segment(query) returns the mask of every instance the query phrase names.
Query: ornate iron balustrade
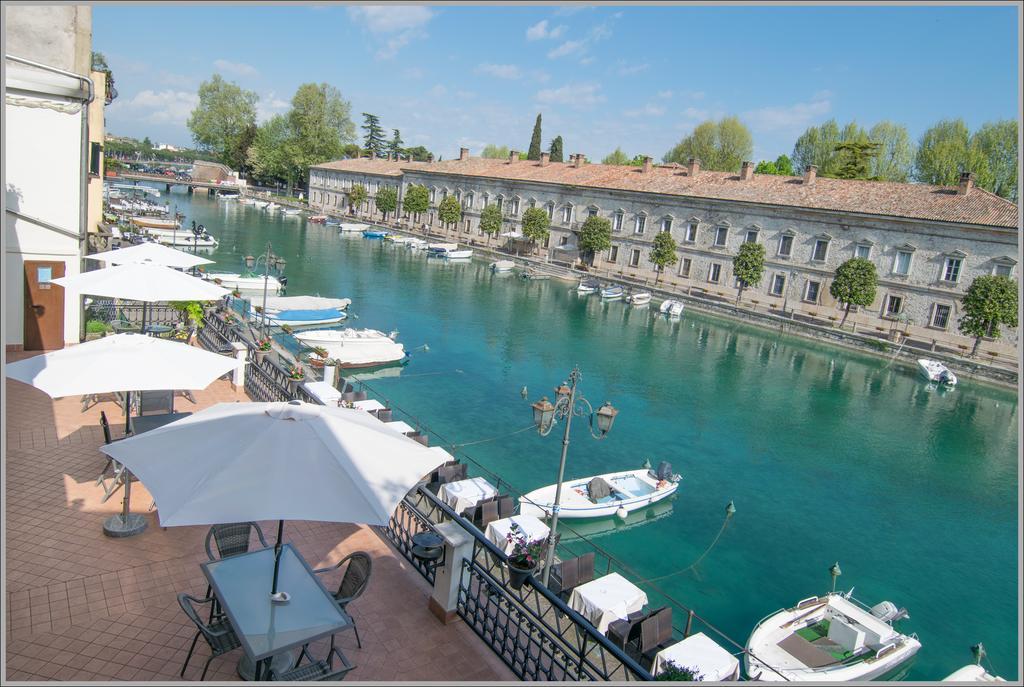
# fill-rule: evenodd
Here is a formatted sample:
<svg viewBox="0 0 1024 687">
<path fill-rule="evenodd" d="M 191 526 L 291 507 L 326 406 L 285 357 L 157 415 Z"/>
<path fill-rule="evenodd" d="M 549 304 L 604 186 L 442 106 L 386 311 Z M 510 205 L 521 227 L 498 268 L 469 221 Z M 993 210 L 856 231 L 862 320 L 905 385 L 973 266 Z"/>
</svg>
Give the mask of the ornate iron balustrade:
<svg viewBox="0 0 1024 687">
<path fill-rule="evenodd" d="M 283 385 L 276 379 L 275 375 L 268 371 L 266 360 L 262 365 L 251 359 L 246 366 L 245 383 L 245 390 L 251 399 L 258 402 L 286 402 L 293 399 L 293 395 L 289 390 L 287 384 Z"/>
<path fill-rule="evenodd" d="M 436 524 L 444 521 L 440 518 L 434 519 L 421 511 L 417 504 L 426 506 L 429 502 L 420 495 L 418 487 L 408 494 L 390 518 L 388 526 L 378 528 L 379 532 L 395 547 L 433 587 L 435 580 L 436 564 L 419 559 L 412 554 L 412 537 L 422 532 L 433 531 Z"/>
<path fill-rule="evenodd" d="M 141 326 L 143 305 L 139 303 L 117 304 L 111 299 L 96 299 L 86 309 L 88 319 L 94 319 L 109 323 L 113 321 L 127 322 L 137 326 Z M 183 322 L 182 314 L 170 306 L 163 304 L 147 304 L 146 309 L 146 324 L 160 324 L 173 326 Z"/>
</svg>

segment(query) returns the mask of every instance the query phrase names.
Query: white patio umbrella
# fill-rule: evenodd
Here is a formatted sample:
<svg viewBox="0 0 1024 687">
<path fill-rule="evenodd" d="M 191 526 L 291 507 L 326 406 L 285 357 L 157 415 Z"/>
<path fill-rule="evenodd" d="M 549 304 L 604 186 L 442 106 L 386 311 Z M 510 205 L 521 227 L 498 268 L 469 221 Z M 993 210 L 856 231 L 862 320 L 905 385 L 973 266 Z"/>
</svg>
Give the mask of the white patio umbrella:
<svg viewBox="0 0 1024 687">
<path fill-rule="evenodd" d="M 126 465 L 148 488 L 158 507 L 161 526 L 205 525 L 258 520 L 279 520 L 277 551 L 279 557 L 284 519 L 386 525 L 400 502 L 419 480 L 443 463 L 445 457 L 396 432 L 364 411 L 315 405 L 294 401 L 287 403 L 229 403 L 215 405 L 177 422 L 101 448 L 103 452 Z M 277 600 L 277 566 L 271 593 Z"/>
<path fill-rule="evenodd" d="M 84 256 L 88 259 L 103 262 L 107 265 L 116 265 L 132 263 L 150 263 L 175 268 L 191 268 L 199 265 L 212 264 L 214 261 L 195 255 L 153 242 L 148 242 L 124 248 Z"/>
</svg>

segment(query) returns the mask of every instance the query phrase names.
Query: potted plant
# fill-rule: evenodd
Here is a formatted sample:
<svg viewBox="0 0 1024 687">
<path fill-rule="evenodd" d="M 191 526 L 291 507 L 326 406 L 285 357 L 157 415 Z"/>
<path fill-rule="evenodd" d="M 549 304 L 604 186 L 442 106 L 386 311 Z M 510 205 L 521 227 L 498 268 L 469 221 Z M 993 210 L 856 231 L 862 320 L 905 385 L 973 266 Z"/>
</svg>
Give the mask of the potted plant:
<svg viewBox="0 0 1024 687">
<path fill-rule="evenodd" d="M 236 288 L 232 290 L 231 295 L 236 298 L 242 297 L 241 296 L 241 291 L 237 288 Z"/>
<path fill-rule="evenodd" d="M 520 589 L 527 578 L 537 566 L 544 552 L 544 539 L 530 541 L 517 523 L 512 522 L 509 533 L 506 540 L 512 544 L 512 549 L 507 556 L 507 564 L 509 572 L 509 585 L 516 590 Z"/>
<path fill-rule="evenodd" d="M 305 378 L 305 373 L 301 365 L 289 366 L 288 373 L 288 389 L 290 394 L 294 395 L 297 390 L 298 386 Z"/>
<path fill-rule="evenodd" d="M 270 337 L 263 337 L 255 341 L 256 347 L 255 355 L 257 363 L 262 363 L 266 356 L 272 349 L 272 341 Z"/>
<path fill-rule="evenodd" d="M 703 681 L 703 675 L 695 668 L 688 667 L 680 665 L 670 660 L 665 662 L 655 677 L 655 681 Z"/>
<path fill-rule="evenodd" d="M 328 357 L 328 353 L 327 349 L 321 346 L 316 346 L 311 348 L 310 352 L 309 363 L 315 367 L 323 367 Z"/>
</svg>

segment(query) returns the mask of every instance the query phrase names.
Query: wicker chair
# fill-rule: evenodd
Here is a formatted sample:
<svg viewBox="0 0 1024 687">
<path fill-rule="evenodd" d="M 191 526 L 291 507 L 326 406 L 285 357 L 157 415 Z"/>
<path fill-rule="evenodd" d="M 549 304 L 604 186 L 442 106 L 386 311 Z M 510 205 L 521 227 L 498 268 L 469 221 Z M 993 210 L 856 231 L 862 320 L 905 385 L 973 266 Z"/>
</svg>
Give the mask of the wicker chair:
<svg viewBox="0 0 1024 687">
<path fill-rule="evenodd" d="M 639 636 L 640 623 L 647 615 L 642 611 L 637 611 L 629 614 L 626 619 L 621 619 L 613 621 L 608 627 L 606 635 L 613 644 L 619 648 L 625 650 L 627 643 L 637 640 Z"/>
<path fill-rule="evenodd" d="M 183 677 L 196 646 L 198 640 L 201 635 L 210 647 L 211 655 L 206 661 L 200 680 L 204 679 L 210 664 L 213 659 L 241 646 L 239 639 L 225 616 L 212 614 L 209 623 L 203 623 L 194 605 L 210 603 L 212 608 L 213 598 L 198 599 L 187 594 L 178 594 L 178 602 L 182 609 L 198 629 L 179 675 Z"/>
<path fill-rule="evenodd" d="M 479 526 L 482 531 L 486 529 L 489 524 L 494 521 L 500 519 L 498 504 L 498 502 L 493 500 L 480 503 L 480 521 Z"/>
<path fill-rule="evenodd" d="M 349 616 L 358 644 L 361 649 L 361 642 L 354 619 L 347 612 L 346 608 L 349 603 L 359 597 L 365 590 L 368 584 L 372 569 L 372 559 L 366 552 L 358 551 L 350 554 L 334 565 L 314 570 L 317 575 L 339 569 L 347 563 L 348 566 L 337 590 L 334 594 L 334 598 L 342 612 Z"/>
<path fill-rule="evenodd" d="M 499 518 L 507 518 L 513 516 L 515 513 L 515 502 L 512 496 L 508 495 L 504 495 L 498 498 L 498 502 Z"/>
<path fill-rule="evenodd" d="M 107 460 L 102 471 L 97 479 L 96 484 L 102 487 L 104 492 L 103 503 L 123 484 L 125 475 L 123 465 L 108 455 Z M 100 423 L 104 437 L 104 443 L 108 445 L 115 441 L 119 441 L 125 437 L 115 439 L 112 438 L 110 426 L 104 411 L 100 412 Z M 112 471 L 111 477 L 107 477 L 108 471 Z"/>
<path fill-rule="evenodd" d="M 566 602 L 571 594 L 572 589 L 593 580 L 595 573 L 594 566 L 595 552 L 588 552 L 583 555 L 562 561 L 553 567 L 550 590 L 558 595 Z"/>
<path fill-rule="evenodd" d="M 663 607 L 654 611 L 640 623 L 638 662 L 649 670 L 656 654 L 672 641 L 672 607 Z"/>
<path fill-rule="evenodd" d="M 314 681 L 339 681 L 344 680 L 348 673 L 356 667 L 349 660 L 334 644 L 332 636 L 331 646 L 326 658 L 319 660 L 314 660 L 308 650 L 308 645 L 302 647 L 299 658 L 291 669 L 278 673 L 271 669 L 269 675 L 269 681 L 293 681 L 297 682 Z M 334 661 L 335 655 L 341 664 L 340 668 L 334 668 Z M 305 665 L 301 665 L 303 658 L 310 662 Z"/>
</svg>

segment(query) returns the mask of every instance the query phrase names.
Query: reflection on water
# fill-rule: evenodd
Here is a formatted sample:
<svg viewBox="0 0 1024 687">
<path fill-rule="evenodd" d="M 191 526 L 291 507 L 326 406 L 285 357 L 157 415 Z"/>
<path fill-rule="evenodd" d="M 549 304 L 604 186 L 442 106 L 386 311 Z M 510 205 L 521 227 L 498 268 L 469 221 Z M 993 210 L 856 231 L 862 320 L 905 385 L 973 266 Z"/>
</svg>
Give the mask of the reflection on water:
<svg viewBox="0 0 1024 687">
<path fill-rule="evenodd" d="M 616 517 L 584 519 L 559 520 L 559 530 L 562 534 L 562 540 L 567 542 L 584 537 L 593 541 L 598 541 L 602 537 L 610 534 L 621 535 L 631 529 L 644 526 L 656 522 L 671 514 L 673 503 L 675 495 L 642 509 L 629 513 L 625 519 Z"/>
</svg>

